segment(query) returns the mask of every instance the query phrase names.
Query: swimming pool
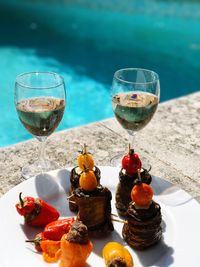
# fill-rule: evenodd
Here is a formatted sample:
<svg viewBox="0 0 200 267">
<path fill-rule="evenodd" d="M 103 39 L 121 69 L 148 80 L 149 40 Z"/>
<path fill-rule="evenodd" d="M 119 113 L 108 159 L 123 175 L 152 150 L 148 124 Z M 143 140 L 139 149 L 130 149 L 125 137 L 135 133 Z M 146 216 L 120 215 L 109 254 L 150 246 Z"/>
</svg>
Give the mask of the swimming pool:
<svg viewBox="0 0 200 267">
<path fill-rule="evenodd" d="M 197 91 L 200 87 L 200 4 L 189 1 L 176 2 L 166 1 L 141 1 L 116 0 L 104 1 L 96 0 L 92 1 L 86 0 L 50 1 L 44 0 L 38 1 L 10 0 L 0 2 L 0 70 L 0 106 L 3 114 L 0 118 L 0 147 L 12 144 L 32 137 L 26 131 L 18 120 L 13 101 L 14 82 L 16 75 L 22 72 L 37 70 L 48 70 L 57 72 L 64 76 L 67 90 L 67 109 L 58 130 L 74 127 L 113 116 L 110 101 L 109 92 L 113 74 L 115 70 L 125 67 L 142 67 L 152 69 L 159 73 L 161 82 L 161 102 L 170 99 Z"/>
</svg>

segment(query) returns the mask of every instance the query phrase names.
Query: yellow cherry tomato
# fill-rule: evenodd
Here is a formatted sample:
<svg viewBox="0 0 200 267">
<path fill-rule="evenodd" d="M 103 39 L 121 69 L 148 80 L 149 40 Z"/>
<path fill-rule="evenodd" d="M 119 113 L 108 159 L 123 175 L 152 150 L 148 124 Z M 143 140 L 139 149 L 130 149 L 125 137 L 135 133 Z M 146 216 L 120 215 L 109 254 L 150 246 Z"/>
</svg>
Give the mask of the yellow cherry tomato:
<svg viewBox="0 0 200 267">
<path fill-rule="evenodd" d="M 95 189 L 97 186 L 97 180 L 95 175 L 93 171 L 89 170 L 85 170 L 81 175 L 79 180 L 79 184 L 81 188 L 87 191 L 91 191 Z"/>
</svg>

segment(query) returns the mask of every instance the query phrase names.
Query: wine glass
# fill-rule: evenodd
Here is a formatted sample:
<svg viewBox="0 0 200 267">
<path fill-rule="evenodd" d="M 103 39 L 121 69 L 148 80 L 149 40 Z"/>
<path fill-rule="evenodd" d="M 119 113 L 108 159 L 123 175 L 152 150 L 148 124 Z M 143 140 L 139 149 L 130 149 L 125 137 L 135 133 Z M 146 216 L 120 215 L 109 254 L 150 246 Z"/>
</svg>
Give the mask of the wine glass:
<svg viewBox="0 0 200 267">
<path fill-rule="evenodd" d="M 51 72 L 29 72 L 27 73 L 23 73 L 16 77 L 15 86 L 15 104 L 18 116 L 24 126 L 40 143 L 40 151 L 38 160 L 30 164 L 26 165 L 22 168 L 22 176 L 27 179 L 31 177 L 47 171 L 59 168 L 58 163 L 46 159 L 45 154 L 45 142 L 48 136 L 51 135 L 58 126 L 63 116 L 66 102 L 66 92 L 63 78 L 58 74 Z"/>
<path fill-rule="evenodd" d="M 113 111 L 117 120 L 124 129 L 128 132 L 129 136 L 129 147 L 134 148 L 133 143 L 135 134 L 146 126 L 150 121 L 155 113 L 159 102 L 160 96 L 160 85 L 159 78 L 158 74 L 153 71 L 145 69 L 137 68 L 124 68 L 116 71 L 113 78 L 112 87 L 112 105 Z M 124 155 L 116 155 L 111 161 L 111 166 L 120 166 L 122 157 Z M 142 164 L 147 170 L 151 168 L 150 164 L 142 158 Z"/>
</svg>

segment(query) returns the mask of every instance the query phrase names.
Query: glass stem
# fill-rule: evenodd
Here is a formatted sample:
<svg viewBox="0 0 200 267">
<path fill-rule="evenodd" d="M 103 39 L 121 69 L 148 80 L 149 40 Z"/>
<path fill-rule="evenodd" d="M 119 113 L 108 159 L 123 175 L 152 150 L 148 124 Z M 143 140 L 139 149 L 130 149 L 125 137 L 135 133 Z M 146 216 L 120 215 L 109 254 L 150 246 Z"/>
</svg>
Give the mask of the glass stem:
<svg viewBox="0 0 200 267">
<path fill-rule="evenodd" d="M 134 144 L 136 132 L 132 131 L 128 131 L 129 137 L 129 141 L 130 147 L 131 149 L 135 149 L 135 144 Z"/>
<path fill-rule="evenodd" d="M 45 157 L 46 158 L 45 148 L 47 137 L 39 137 L 41 138 L 36 138 L 38 139 L 40 143 L 39 152 L 39 164 L 43 167 L 47 166 L 46 165 Z"/>
</svg>

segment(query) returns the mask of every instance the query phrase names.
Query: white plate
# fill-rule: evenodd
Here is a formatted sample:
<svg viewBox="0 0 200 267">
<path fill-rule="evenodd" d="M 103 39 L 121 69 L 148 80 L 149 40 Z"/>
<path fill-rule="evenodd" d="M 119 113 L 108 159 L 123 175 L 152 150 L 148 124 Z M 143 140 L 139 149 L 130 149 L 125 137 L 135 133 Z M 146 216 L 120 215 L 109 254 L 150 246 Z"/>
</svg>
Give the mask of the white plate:
<svg viewBox="0 0 200 267">
<path fill-rule="evenodd" d="M 136 251 L 127 246 L 133 257 L 136 267 L 167 267 L 171 266 L 180 267 L 186 266 L 195 267 L 200 267 L 199 259 L 200 221 L 200 205 L 186 192 L 159 178 L 153 177 L 152 185 L 155 193 L 154 199 L 160 203 L 162 209 L 163 223 L 163 240 L 157 245 L 145 251 Z M 56 207 L 63 217 L 74 215 L 69 211 L 65 193 L 69 187 L 69 170 L 58 170 L 28 180 L 18 185 L 3 196 L 0 200 L 0 210 L 1 214 L 0 225 L 0 234 L 1 238 L 0 243 L 0 267 L 7 267 L 15 266 L 26 267 L 32 267 L 59 266 L 59 264 L 49 264 L 44 262 L 40 254 L 36 253 L 32 245 L 24 242 L 25 240 L 33 237 L 39 230 L 24 225 L 22 217 L 18 215 L 14 205 L 18 202 L 18 196 L 19 192 L 23 192 L 23 196 L 29 195 L 42 198 Z M 114 222 L 115 231 L 105 239 L 93 240 L 94 249 L 87 261 L 89 267 L 101 267 L 105 266 L 101 253 L 103 246 L 109 241 L 114 240 L 126 245 L 122 238 L 121 233 L 122 224 Z M 113 196 L 112 207 L 112 213 L 117 214 L 114 205 L 114 195 L 116 186 L 118 182 L 118 169 L 111 167 L 100 167 L 102 174 L 101 183 L 112 191 Z"/>
</svg>

